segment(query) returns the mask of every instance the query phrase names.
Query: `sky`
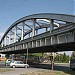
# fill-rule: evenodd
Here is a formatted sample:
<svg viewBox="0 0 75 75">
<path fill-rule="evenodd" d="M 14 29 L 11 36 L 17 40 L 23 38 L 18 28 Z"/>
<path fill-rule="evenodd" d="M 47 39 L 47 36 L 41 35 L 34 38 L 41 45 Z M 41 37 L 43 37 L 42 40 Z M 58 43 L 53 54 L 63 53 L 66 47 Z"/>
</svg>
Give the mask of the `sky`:
<svg viewBox="0 0 75 75">
<path fill-rule="evenodd" d="M 74 11 L 75 7 L 75 0 L 0 0 L 0 40 L 1 38 L 4 33 L 8 28 L 12 24 L 17 20 L 25 16 L 33 14 L 42 13 L 55 13 L 66 14 L 70 14 L 75 15 L 75 9 Z"/>
</svg>

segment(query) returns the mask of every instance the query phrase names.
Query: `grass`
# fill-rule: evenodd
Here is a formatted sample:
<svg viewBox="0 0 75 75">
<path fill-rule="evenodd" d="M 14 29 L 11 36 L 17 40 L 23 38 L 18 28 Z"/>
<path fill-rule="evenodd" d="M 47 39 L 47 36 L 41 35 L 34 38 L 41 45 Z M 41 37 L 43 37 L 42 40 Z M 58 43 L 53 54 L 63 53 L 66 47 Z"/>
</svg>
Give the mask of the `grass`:
<svg viewBox="0 0 75 75">
<path fill-rule="evenodd" d="M 22 74 L 20 75 L 75 75 L 75 72 L 73 71 L 68 72 L 58 71 L 54 70 L 56 71 L 48 70 L 44 70 L 42 71 L 38 71 L 30 73 Z"/>
<path fill-rule="evenodd" d="M 4 68 L 0 68 L 0 73 L 3 72 L 14 71 L 16 69 L 10 69 Z"/>
</svg>

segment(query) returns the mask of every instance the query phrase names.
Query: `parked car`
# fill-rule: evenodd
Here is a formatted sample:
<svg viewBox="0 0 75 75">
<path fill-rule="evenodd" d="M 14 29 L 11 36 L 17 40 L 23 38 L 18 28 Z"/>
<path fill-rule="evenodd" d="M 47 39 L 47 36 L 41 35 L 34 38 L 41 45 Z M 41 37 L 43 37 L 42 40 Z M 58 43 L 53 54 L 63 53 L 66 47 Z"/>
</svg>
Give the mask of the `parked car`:
<svg viewBox="0 0 75 75">
<path fill-rule="evenodd" d="M 75 59 L 72 59 L 70 62 L 70 69 L 75 70 Z"/>
<path fill-rule="evenodd" d="M 25 64 L 21 61 L 13 61 L 10 63 L 10 67 L 14 67 L 12 68 L 19 67 L 25 67 L 25 68 L 30 66 L 27 64 Z"/>
<path fill-rule="evenodd" d="M 8 66 L 9 66 L 12 60 L 11 59 L 7 59 L 5 62 L 5 65 Z"/>
</svg>

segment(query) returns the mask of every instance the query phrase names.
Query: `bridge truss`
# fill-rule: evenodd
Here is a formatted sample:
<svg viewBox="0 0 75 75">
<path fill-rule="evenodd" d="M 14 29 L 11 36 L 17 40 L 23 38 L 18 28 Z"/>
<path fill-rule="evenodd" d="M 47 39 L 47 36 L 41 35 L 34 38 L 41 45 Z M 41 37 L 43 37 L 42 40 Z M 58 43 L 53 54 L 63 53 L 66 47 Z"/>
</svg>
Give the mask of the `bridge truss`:
<svg viewBox="0 0 75 75">
<path fill-rule="evenodd" d="M 1 46 L 0 52 L 5 53 L 15 53 L 26 52 L 27 47 L 29 50 L 29 52 L 44 52 L 42 51 L 48 52 L 46 51 L 51 52 L 64 51 L 68 49 L 68 50 L 75 49 L 74 47 L 75 37 L 75 16 L 73 15 L 60 14 L 46 13 L 43 13 L 39 14 L 35 14 L 24 17 L 18 20 L 11 25 L 7 30 L 3 36 L 0 42 Z M 70 48 L 67 48 L 68 47 Z"/>
</svg>

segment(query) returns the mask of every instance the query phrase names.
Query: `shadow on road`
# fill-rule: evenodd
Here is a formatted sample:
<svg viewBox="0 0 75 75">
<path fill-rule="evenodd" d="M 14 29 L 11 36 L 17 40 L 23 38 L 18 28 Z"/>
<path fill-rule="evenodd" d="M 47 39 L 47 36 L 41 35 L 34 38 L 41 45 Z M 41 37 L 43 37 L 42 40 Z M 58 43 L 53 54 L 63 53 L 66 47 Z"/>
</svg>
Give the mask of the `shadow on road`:
<svg viewBox="0 0 75 75">
<path fill-rule="evenodd" d="M 60 65 L 62 66 L 58 65 L 54 65 L 54 70 L 58 71 L 62 71 L 63 72 L 71 75 L 75 75 L 75 71 L 73 71 L 68 67 L 70 66 Z M 51 70 L 51 65 L 49 64 L 32 64 L 31 67 L 40 68 L 44 69 L 48 69 Z"/>
<path fill-rule="evenodd" d="M 72 71 L 69 67 L 69 63 L 68 65 L 66 64 L 55 64 L 54 66 L 54 70 L 57 71 L 61 71 L 67 74 L 71 75 L 75 75 L 75 71 Z M 30 67 L 33 67 L 38 68 L 51 70 L 51 64 L 30 64 Z M 4 66 L 6 65 L 2 62 L 0 62 L 0 68 L 10 68 L 8 66 Z"/>
</svg>

